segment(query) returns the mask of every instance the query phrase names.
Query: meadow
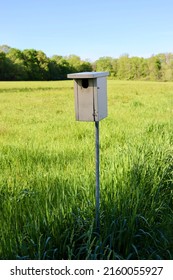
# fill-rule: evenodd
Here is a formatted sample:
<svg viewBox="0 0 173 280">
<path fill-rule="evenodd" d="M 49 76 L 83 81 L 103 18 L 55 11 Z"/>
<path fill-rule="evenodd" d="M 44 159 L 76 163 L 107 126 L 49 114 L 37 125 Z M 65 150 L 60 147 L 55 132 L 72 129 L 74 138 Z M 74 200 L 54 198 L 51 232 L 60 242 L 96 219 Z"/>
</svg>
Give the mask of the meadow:
<svg viewBox="0 0 173 280">
<path fill-rule="evenodd" d="M 173 83 L 155 82 L 120 81 L 108 80 L 108 117 L 100 122 L 100 179 L 101 183 L 100 200 L 100 236 L 95 232 L 95 136 L 94 123 L 75 122 L 73 87 L 73 81 L 43 82 L 0 82 L 0 259 L 140 259 L 173 259 L 173 123 Z"/>
</svg>

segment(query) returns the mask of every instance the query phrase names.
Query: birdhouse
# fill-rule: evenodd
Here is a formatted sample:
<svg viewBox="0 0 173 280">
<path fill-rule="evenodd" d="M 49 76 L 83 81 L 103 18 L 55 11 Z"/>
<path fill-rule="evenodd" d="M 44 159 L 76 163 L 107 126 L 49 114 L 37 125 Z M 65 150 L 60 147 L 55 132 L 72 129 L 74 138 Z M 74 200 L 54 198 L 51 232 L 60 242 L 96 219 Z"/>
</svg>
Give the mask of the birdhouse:
<svg viewBox="0 0 173 280">
<path fill-rule="evenodd" d="M 107 79 L 106 77 L 110 74 L 107 72 L 80 72 L 82 73 L 78 73 L 68 74 L 67 77 L 73 79 L 74 79 L 74 88 L 75 104 L 75 108 L 76 120 L 79 121 L 99 121 L 102 119 L 107 117 Z"/>
</svg>

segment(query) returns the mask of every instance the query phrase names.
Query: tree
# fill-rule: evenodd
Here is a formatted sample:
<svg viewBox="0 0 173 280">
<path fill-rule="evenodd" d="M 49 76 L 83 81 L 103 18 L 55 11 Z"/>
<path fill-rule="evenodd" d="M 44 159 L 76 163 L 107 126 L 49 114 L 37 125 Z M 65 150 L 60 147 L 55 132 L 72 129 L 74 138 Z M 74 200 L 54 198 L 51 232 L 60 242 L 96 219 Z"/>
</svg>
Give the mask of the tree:
<svg viewBox="0 0 173 280">
<path fill-rule="evenodd" d="M 11 74 L 13 69 L 13 65 L 11 61 L 9 61 L 11 60 L 7 58 L 5 53 L 1 51 L 0 52 L 0 79 L 1 81 L 12 80 L 12 78 Z"/>
<path fill-rule="evenodd" d="M 161 65 L 161 76 L 163 81 L 173 81 L 173 54 L 171 53 L 168 53 L 164 54 L 158 54 L 157 56 L 160 61 Z"/>
<path fill-rule="evenodd" d="M 100 72 L 105 71 L 112 72 L 113 70 L 112 64 L 113 60 L 111 57 L 100 57 L 96 62 L 96 71 L 102 71 Z"/>
<path fill-rule="evenodd" d="M 145 79 L 147 75 L 147 63 L 146 63 L 144 58 L 135 57 L 131 57 L 130 59 L 129 57 L 129 62 L 130 66 L 128 67 L 130 67 L 129 74 L 130 72 L 129 76 L 129 79 L 134 80 Z"/>
<path fill-rule="evenodd" d="M 93 70 L 92 65 L 90 62 L 81 60 L 81 58 L 79 56 L 75 55 L 71 55 L 65 58 L 69 64 L 70 66 L 71 72 L 84 72 L 91 71 Z"/>
<path fill-rule="evenodd" d="M 28 79 L 31 80 L 48 80 L 49 78 L 49 60 L 46 55 L 42 51 L 38 51 L 33 49 L 25 49 L 23 52 L 24 60 L 24 64 L 27 69 Z"/>
<path fill-rule="evenodd" d="M 49 60 L 45 54 L 45 53 L 41 51 L 37 51 L 36 57 L 38 66 L 39 66 L 40 72 L 41 81 L 42 80 L 49 80 Z"/>
<path fill-rule="evenodd" d="M 50 79 L 55 80 L 60 80 L 67 79 L 67 74 L 71 72 L 72 72 L 71 66 L 70 65 L 68 61 L 64 58 L 62 56 L 54 55 L 51 59 L 49 63 Z"/>
<path fill-rule="evenodd" d="M 131 80 L 137 80 L 142 79 L 147 80 L 154 80 L 173 81 L 173 53 L 163 53 L 149 57 L 151 58 L 131 57 L 127 54 L 123 55 L 116 59 L 109 56 L 101 57 L 92 64 L 88 61 L 82 60 L 78 55 L 70 55 L 66 57 L 59 55 L 55 55 L 51 58 L 48 58 L 44 52 L 33 49 L 25 49 L 24 51 L 4 45 L 0 45 L 0 80 L 60 80 L 67 79 L 67 74 L 69 73 L 91 71 L 108 71 L 113 78 Z"/>
<path fill-rule="evenodd" d="M 118 68 L 117 71 L 117 78 L 120 79 L 125 79 L 127 80 L 131 78 L 131 72 L 130 74 L 131 69 L 130 60 L 128 55 L 124 55 L 122 56 L 118 59 L 117 68 Z"/>
<path fill-rule="evenodd" d="M 160 59 L 156 56 L 153 55 L 153 56 L 148 59 L 147 62 L 148 60 L 149 75 L 149 79 L 152 80 L 160 80 L 161 78 L 161 63 Z"/>
<path fill-rule="evenodd" d="M 79 56 L 75 55 L 69 55 L 71 56 L 65 57 L 66 61 L 68 61 L 69 64 L 72 70 L 72 72 L 80 72 L 80 70 L 81 60 Z"/>
<path fill-rule="evenodd" d="M 6 69 L 6 56 L 4 52 L 0 51 L 0 79 L 2 82 L 5 78 L 4 75 L 6 71 L 5 67 Z"/>
<path fill-rule="evenodd" d="M 10 48 L 10 49 L 6 56 L 9 58 L 13 65 L 13 69 L 11 69 L 11 79 L 14 80 L 28 80 L 27 69 L 24 62 L 24 57 L 23 53 L 19 50 L 14 48 Z"/>
<path fill-rule="evenodd" d="M 38 62 L 36 56 L 37 58 L 37 51 L 33 49 L 26 49 L 23 51 L 24 59 L 24 64 L 27 70 L 28 80 L 41 80 L 41 76 L 39 67 Z"/>
<path fill-rule="evenodd" d="M 93 71 L 93 69 L 91 63 L 86 61 L 81 61 L 78 71 L 79 72 L 88 72 Z"/>
<path fill-rule="evenodd" d="M 118 65 L 118 59 L 112 59 L 112 69 L 111 76 L 113 77 L 117 77 Z"/>
</svg>

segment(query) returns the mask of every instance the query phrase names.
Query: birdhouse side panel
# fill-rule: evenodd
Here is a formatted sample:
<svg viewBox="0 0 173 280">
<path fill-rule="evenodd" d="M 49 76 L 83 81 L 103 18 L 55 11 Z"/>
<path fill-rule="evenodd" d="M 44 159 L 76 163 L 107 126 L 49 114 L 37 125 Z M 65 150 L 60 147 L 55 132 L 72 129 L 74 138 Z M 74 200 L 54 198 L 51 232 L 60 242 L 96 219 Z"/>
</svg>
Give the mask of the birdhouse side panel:
<svg viewBox="0 0 173 280">
<path fill-rule="evenodd" d="M 107 79 L 104 77 L 100 77 L 102 78 L 97 78 L 97 86 L 98 96 L 97 94 L 98 98 L 98 119 L 100 120 L 107 117 L 108 112 L 107 107 Z"/>
</svg>

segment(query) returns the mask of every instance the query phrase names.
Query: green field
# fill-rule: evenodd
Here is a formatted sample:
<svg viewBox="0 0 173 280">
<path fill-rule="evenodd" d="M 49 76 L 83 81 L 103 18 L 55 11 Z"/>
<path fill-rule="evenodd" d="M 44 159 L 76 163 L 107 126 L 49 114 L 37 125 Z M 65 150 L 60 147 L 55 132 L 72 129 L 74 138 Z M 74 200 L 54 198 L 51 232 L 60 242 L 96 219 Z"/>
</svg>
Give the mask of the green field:
<svg viewBox="0 0 173 280">
<path fill-rule="evenodd" d="M 0 259 L 173 259 L 173 133 L 173 83 L 112 81 L 108 80 L 108 117 L 100 122 L 101 194 L 101 232 L 99 237 L 95 231 L 95 146 L 94 123 L 76 122 L 74 115 L 73 81 L 51 82 L 0 82 Z"/>
</svg>

